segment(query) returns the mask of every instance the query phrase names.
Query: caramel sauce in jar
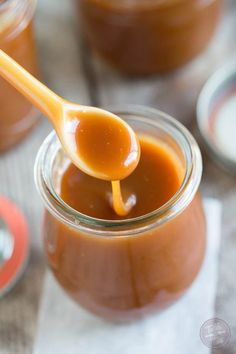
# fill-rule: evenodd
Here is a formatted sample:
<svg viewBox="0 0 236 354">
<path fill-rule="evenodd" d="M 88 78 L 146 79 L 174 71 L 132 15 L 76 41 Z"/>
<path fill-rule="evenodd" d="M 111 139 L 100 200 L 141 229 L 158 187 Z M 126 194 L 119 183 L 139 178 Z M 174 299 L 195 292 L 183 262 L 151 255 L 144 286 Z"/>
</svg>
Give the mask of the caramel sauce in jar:
<svg viewBox="0 0 236 354">
<path fill-rule="evenodd" d="M 127 216 L 121 217 L 115 214 L 110 203 L 111 189 L 109 181 L 96 179 L 87 175 L 73 166 L 64 153 L 55 135 L 50 135 L 41 148 L 35 166 L 36 184 L 46 206 L 43 228 L 44 249 L 49 265 L 57 280 L 69 295 L 79 304 L 95 314 L 115 321 L 132 320 L 162 309 L 176 301 L 189 287 L 199 272 L 205 253 L 206 237 L 205 217 L 200 195 L 198 191 L 202 169 L 201 155 L 196 142 L 188 131 L 177 122 L 161 112 L 145 108 L 127 108 L 113 112 L 124 119 L 134 130 L 139 138 L 141 150 L 140 160 L 135 170 L 121 181 L 122 194 L 134 193 L 138 201 Z"/>
<path fill-rule="evenodd" d="M 18 6 L 11 7 L 11 0 L 0 2 L 0 48 L 14 59 L 33 75 L 38 76 L 37 58 L 36 54 L 32 19 L 35 7 L 35 1 L 23 0 L 18 1 Z M 0 114 L 0 152 L 8 149 L 17 143 L 25 137 L 36 123 L 39 113 L 18 91 L 2 78 L 0 78 L 0 105 L 1 109 Z"/>
<path fill-rule="evenodd" d="M 200 0 L 136 0 L 132 1 L 126 0 L 77 0 L 78 5 L 79 21 L 85 37 L 93 50 L 110 64 L 124 73 L 132 75 L 143 75 L 168 72 L 181 66 L 201 53 L 206 47 L 212 37 L 218 23 L 221 7 L 221 0 L 204 1 Z"/>
</svg>

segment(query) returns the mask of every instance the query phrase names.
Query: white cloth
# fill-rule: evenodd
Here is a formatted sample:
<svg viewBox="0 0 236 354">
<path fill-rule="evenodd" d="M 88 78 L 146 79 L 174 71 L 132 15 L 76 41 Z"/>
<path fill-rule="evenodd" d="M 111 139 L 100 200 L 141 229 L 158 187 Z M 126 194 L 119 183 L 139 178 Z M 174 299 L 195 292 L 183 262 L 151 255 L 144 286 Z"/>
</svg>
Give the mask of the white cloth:
<svg viewBox="0 0 236 354">
<path fill-rule="evenodd" d="M 208 236 L 207 250 L 204 264 L 197 278 L 187 293 L 175 304 L 161 313 L 140 321 L 126 324 L 115 324 L 98 318 L 88 313 L 71 300 L 58 285 L 49 271 L 46 275 L 40 311 L 37 335 L 34 347 L 33 354 L 133 354 L 201 354 L 210 353 L 210 349 L 204 346 L 200 339 L 199 333 L 201 325 L 210 318 L 214 317 L 214 306 L 216 290 L 218 267 L 218 257 L 220 242 L 221 220 L 221 204 L 215 199 L 205 199 L 204 204 L 207 218 Z"/>
</svg>

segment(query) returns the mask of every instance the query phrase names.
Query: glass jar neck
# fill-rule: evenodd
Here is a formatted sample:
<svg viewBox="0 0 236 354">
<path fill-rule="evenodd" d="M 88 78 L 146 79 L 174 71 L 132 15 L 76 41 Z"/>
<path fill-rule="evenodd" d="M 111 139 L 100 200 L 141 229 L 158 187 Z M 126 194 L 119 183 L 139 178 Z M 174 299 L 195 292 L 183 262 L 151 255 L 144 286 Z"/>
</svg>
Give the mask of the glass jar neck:
<svg viewBox="0 0 236 354">
<path fill-rule="evenodd" d="M 190 204 L 196 193 L 200 183 L 202 172 L 202 163 L 200 151 L 196 142 L 190 133 L 177 121 L 165 114 L 157 110 L 139 106 L 126 106 L 122 109 L 109 107 L 108 109 L 122 118 L 130 124 L 132 120 L 138 125 L 148 126 L 151 131 L 155 129 L 160 129 L 166 134 L 167 138 L 166 143 L 172 141 L 179 150 L 182 155 L 184 162 L 184 177 L 181 185 L 179 189 L 171 199 L 165 204 L 152 212 L 136 218 L 121 220 L 103 220 L 87 216 L 75 210 L 65 203 L 60 197 L 58 192 L 53 184 L 52 178 L 55 161 L 63 159 L 64 154 L 54 131 L 46 138 L 38 153 L 35 165 L 35 180 L 37 188 L 42 198 L 47 209 L 64 224 L 82 231 L 103 236 L 125 236 L 142 232 L 159 226 L 172 219 L 180 213 Z"/>
<path fill-rule="evenodd" d="M 31 19 L 35 10 L 36 4 L 36 0 L 4 0 L 0 5 L 0 38 L 9 39 L 15 36 L 26 27 Z"/>
</svg>

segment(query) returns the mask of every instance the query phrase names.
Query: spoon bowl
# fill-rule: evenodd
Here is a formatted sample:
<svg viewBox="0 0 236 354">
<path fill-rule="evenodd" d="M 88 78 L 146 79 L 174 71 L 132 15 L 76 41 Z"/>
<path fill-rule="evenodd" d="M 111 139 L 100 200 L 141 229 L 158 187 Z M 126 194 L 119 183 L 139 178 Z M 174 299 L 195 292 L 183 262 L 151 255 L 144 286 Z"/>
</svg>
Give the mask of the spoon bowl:
<svg viewBox="0 0 236 354">
<path fill-rule="evenodd" d="M 69 103 L 64 105 L 63 117 L 58 133 L 61 142 L 70 158 L 75 165 L 84 172 L 94 177 L 105 180 L 120 180 L 125 178 L 134 170 L 138 163 L 140 156 L 140 147 L 136 135 L 127 123 L 115 115 L 107 111 L 93 107 L 74 105 Z"/>
</svg>

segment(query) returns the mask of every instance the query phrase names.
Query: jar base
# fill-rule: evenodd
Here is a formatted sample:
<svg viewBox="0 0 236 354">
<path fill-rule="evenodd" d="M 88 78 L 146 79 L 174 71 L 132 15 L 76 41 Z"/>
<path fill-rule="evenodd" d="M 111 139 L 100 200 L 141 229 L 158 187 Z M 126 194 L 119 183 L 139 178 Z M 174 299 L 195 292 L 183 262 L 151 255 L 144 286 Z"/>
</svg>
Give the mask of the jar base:
<svg viewBox="0 0 236 354">
<path fill-rule="evenodd" d="M 82 309 L 88 313 L 96 317 L 103 319 L 112 323 L 122 324 L 123 323 L 130 323 L 148 318 L 153 316 L 157 316 L 167 309 L 175 305 L 188 291 L 192 285 L 191 283 L 187 288 L 173 295 L 169 295 L 167 299 L 161 298 L 167 296 L 162 294 L 157 296 L 153 303 L 142 306 L 144 307 L 135 308 L 127 310 L 121 310 L 111 309 L 103 307 L 97 306 L 93 303 L 88 301 L 88 297 L 83 296 L 78 300 L 78 296 L 73 296 L 73 294 L 69 293 L 64 289 L 73 301 Z M 63 284 L 60 284 L 62 287 L 63 289 Z"/>
<path fill-rule="evenodd" d="M 181 69 L 202 57 L 213 40 L 213 34 L 208 42 L 200 48 L 183 60 L 175 63 L 165 63 L 162 65 L 158 65 L 154 67 L 150 65 L 137 67 L 133 66 L 122 65 L 121 63 L 117 64 L 114 60 L 110 58 L 105 54 L 101 53 L 90 45 L 89 44 L 89 49 L 95 58 L 95 60 L 100 62 L 102 66 L 110 68 L 115 71 L 119 74 L 123 75 L 126 77 L 135 78 L 135 77 L 139 78 L 143 78 L 152 76 L 167 75 L 175 72 Z"/>
</svg>

